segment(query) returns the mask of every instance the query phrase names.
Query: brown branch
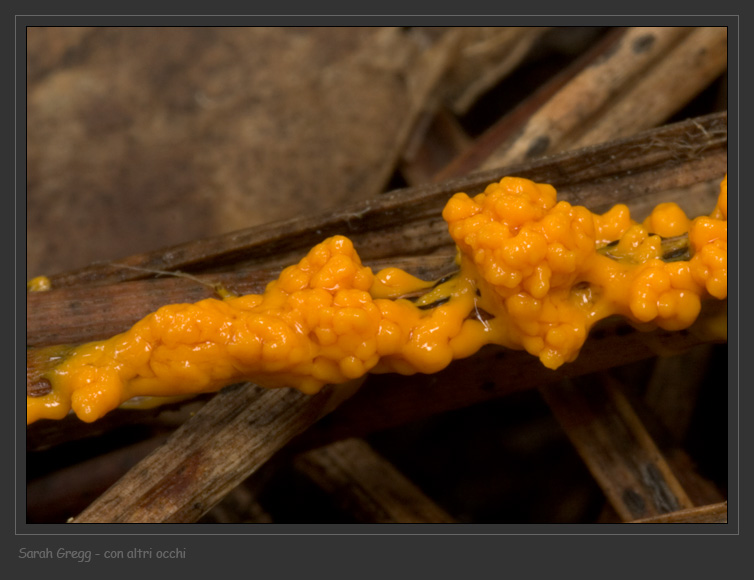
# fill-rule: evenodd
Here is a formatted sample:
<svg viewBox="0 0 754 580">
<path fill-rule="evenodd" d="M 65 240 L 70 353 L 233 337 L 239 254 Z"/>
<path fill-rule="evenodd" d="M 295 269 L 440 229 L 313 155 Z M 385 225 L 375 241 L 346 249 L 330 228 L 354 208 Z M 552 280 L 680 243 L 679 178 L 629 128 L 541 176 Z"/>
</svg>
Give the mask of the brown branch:
<svg viewBox="0 0 754 580">
<path fill-rule="evenodd" d="M 530 118 L 534 116 L 579 75 L 595 66 L 600 60 L 608 60 L 616 45 L 626 33 L 625 29 L 615 29 L 610 32 L 599 42 L 559 73 L 542 85 L 522 102 L 488 129 L 471 145 L 450 161 L 447 165 L 436 171 L 432 181 L 438 182 L 455 177 L 459 177 L 480 169 L 494 153 L 519 139 L 526 139 L 523 130 Z"/>
<path fill-rule="evenodd" d="M 691 501 L 624 395 L 610 381 L 599 384 L 583 384 L 567 383 L 540 387 L 542 394 L 571 441 L 616 511 L 624 522 L 693 507 Z"/>
<path fill-rule="evenodd" d="M 253 269 L 244 268 L 234 272 L 198 275 L 191 279 L 183 277 L 165 277 L 99 285 L 76 286 L 27 295 L 27 348 L 61 344 L 75 344 L 107 338 L 126 330 L 139 320 L 164 305 L 183 302 L 191 303 L 217 295 L 212 286 L 218 285 L 238 295 L 263 292 L 266 284 L 278 277 L 281 268 Z M 454 269 L 453 254 L 435 256 L 396 259 L 388 265 L 401 267 L 417 276 L 430 280 L 441 277 Z M 375 271 L 389 264 L 381 262 L 371 262 Z"/>
<path fill-rule="evenodd" d="M 587 67 L 534 113 L 527 117 L 523 128 L 500 145 L 480 166 L 487 169 L 517 163 L 523 160 L 625 137 L 662 123 L 724 72 L 727 64 L 726 28 L 659 27 L 651 28 L 636 27 L 628 29 L 619 43 L 605 58 Z"/>
<path fill-rule="evenodd" d="M 604 211 L 619 201 L 624 203 L 713 179 L 720 179 L 727 169 L 727 113 L 719 113 L 687 121 L 597 146 L 475 174 L 437 184 L 404 189 L 327 214 L 271 224 L 195 241 L 165 249 L 129 257 L 117 262 L 91 265 L 82 269 L 49 277 L 53 288 L 110 283 L 147 278 L 151 275 L 134 268 L 210 273 L 247 268 L 257 269 L 279 267 L 295 262 L 311 247 L 326 237 L 337 234 L 349 235 L 365 261 L 424 255 L 452 247 L 441 212 L 452 193 L 463 191 L 471 195 L 481 192 L 488 184 L 507 175 L 514 175 L 552 184 L 558 189 L 560 199 L 586 205 L 594 211 Z"/>
<path fill-rule="evenodd" d="M 224 389 L 183 425 L 159 448 L 138 464 L 75 519 L 76 523 L 108 522 L 113 523 L 139 522 L 144 523 L 196 521 L 241 482 L 254 472 L 294 436 L 300 433 L 337 405 L 347 392 L 347 387 L 328 388 L 315 396 L 307 396 L 290 389 L 268 390 L 246 383 Z"/>
<path fill-rule="evenodd" d="M 607 110 L 589 123 L 585 123 L 564 141 L 558 150 L 581 147 L 632 134 L 640 130 L 655 126 L 667 120 L 674 112 L 679 111 L 716 79 L 725 72 L 727 65 L 727 27 L 701 27 L 694 30 L 678 44 L 666 52 L 661 60 L 644 74 L 629 85 L 619 101 L 609 103 Z"/>
<path fill-rule="evenodd" d="M 703 506 L 690 508 L 656 516 L 634 520 L 630 523 L 728 523 L 728 510 L 727 501 Z"/>
</svg>

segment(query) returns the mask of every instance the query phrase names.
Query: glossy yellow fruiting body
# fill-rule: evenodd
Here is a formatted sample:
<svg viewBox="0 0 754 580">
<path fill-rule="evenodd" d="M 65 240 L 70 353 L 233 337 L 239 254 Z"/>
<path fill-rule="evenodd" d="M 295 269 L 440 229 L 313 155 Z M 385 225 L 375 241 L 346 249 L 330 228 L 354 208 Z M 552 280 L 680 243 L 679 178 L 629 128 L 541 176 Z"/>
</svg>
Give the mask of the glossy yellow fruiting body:
<svg viewBox="0 0 754 580">
<path fill-rule="evenodd" d="M 27 282 L 27 290 L 30 292 L 40 292 L 47 291 L 51 289 L 51 283 L 48 277 L 44 276 L 38 276 L 33 278 Z"/>
<path fill-rule="evenodd" d="M 718 203 L 711 215 L 689 220 L 675 204 L 660 204 L 642 225 L 633 222 L 626 206 L 617 206 L 601 216 L 556 199 L 554 187 L 508 176 L 472 198 L 462 193 L 454 195 L 442 212 L 458 250 L 459 274 L 436 287 L 393 267 L 374 273 L 364 266 L 349 239 L 337 235 L 315 246 L 298 264 L 287 268 L 260 295 L 234 296 L 162 307 L 119 336 L 80 346 L 44 376 L 53 385 L 50 394 L 27 398 L 27 424 L 42 418 L 62 418 L 72 409 L 83 421 L 94 421 L 132 397 L 181 395 L 214 391 L 230 383 L 247 379 L 268 387 L 291 387 L 314 394 L 327 384 L 341 384 L 371 372 L 435 373 L 455 359 L 470 356 L 486 343 L 527 350 L 552 369 L 576 358 L 594 322 L 614 314 L 673 330 L 689 327 L 698 315 L 703 297 L 727 298 L 727 181 L 723 182 Z M 662 254 L 662 239 L 687 233 L 691 259 L 666 262 Z M 416 301 L 401 297 L 423 291 Z"/>
<path fill-rule="evenodd" d="M 727 298 L 727 188 L 724 181 L 717 207 L 711 216 L 689 220 L 676 204 L 660 204 L 642 224 L 633 223 L 626 206 L 618 205 L 602 216 L 593 214 L 586 209 L 557 201 L 553 187 L 517 178 L 505 178 L 473 198 L 457 193 L 448 204 L 443 215 L 459 248 L 462 262 L 472 263 L 465 271 L 472 273 L 481 292 L 480 305 L 495 316 L 488 324 L 492 342 L 513 348 L 522 348 L 539 357 L 545 366 L 554 369 L 576 357 L 592 324 L 610 315 L 621 315 L 639 323 L 649 323 L 671 330 L 689 327 L 700 313 L 701 299 L 709 295 L 721 299 Z M 663 261 L 661 237 L 676 236 L 688 231 L 693 257 L 688 261 Z M 614 239 L 610 252 L 602 251 Z"/>
</svg>

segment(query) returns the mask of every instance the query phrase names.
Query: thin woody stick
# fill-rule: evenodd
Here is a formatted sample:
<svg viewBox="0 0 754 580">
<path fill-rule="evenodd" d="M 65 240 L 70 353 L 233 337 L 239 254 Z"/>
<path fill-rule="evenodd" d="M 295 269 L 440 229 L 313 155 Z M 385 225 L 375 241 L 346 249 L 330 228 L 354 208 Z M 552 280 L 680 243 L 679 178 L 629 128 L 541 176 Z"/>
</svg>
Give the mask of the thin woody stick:
<svg viewBox="0 0 754 580">
<path fill-rule="evenodd" d="M 639 524 L 646 523 L 728 523 L 728 507 L 726 501 L 704 506 L 689 508 L 655 516 L 634 520 L 629 523 L 635 523 Z"/>
<path fill-rule="evenodd" d="M 619 102 L 612 103 L 608 110 L 590 123 L 585 123 L 570 135 L 555 151 L 577 148 L 632 134 L 636 132 L 662 123 L 675 111 L 680 110 L 717 78 L 725 72 L 727 65 L 727 29 L 723 27 L 702 27 L 695 30 L 685 38 L 645 75 L 631 84 Z"/>
<path fill-rule="evenodd" d="M 479 169 L 490 169 L 627 136 L 657 125 L 671 116 L 725 71 L 727 64 L 727 31 L 723 28 L 656 27 L 634 27 L 626 30 L 617 42 L 611 37 L 591 54 L 573 66 L 580 71 L 563 86 L 558 78 L 551 83 L 557 92 L 542 91 L 523 103 L 521 109 L 503 118 L 472 146 L 437 175 L 444 179 Z M 550 98 L 542 104 L 542 95 Z"/>
<path fill-rule="evenodd" d="M 545 386 L 540 389 L 551 409 L 623 522 L 694 507 L 691 501 L 639 419 L 627 399 L 615 386 L 611 380 L 601 384 L 588 386 L 569 383 Z"/>
<path fill-rule="evenodd" d="M 143 460 L 71 522 L 78 523 L 108 522 L 113 523 L 172 523 L 196 521 L 241 482 L 253 473 L 292 438 L 303 431 L 335 407 L 352 392 L 353 386 L 328 387 L 315 396 L 308 396 L 291 389 L 267 390 L 248 383 L 224 389 L 172 435 L 167 442 Z"/>
</svg>

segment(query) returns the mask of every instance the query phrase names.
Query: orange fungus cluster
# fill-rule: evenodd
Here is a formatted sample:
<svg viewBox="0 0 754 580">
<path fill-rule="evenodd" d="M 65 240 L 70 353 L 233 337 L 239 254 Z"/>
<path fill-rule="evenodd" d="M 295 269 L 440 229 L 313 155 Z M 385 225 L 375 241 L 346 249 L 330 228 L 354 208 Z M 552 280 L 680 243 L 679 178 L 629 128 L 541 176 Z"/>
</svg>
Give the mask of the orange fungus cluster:
<svg viewBox="0 0 754 580">
<path fill-rule="evenodd" d="M 628 208 L 620 205 L 601 215 L 557 199 L 554 187 L 508 176 L 472 198 L 462 192 L 452 197 L 442 213 L 458 249 L 459 274 L 440 284 L 420 280 L 394 267 L 375 273 L 363 265 L 350 240 L 338 235 L 317 245 L 297 264 L 289 267 L 260 294 L 164 306 L 115 338 L 78 346 L 45 376 L 53 388 L 47 395 L 27 397 L 27 424 L 42 418 L 62 418 L 72 409 L 83 421 L 93 421 L 135 396 L 163 397 L 215 391 L 225 385 L 246 379 L 268 387 L 292 387 L 314 394 L 327 384 L 341 384 L 369 373 L 434 373 L 455 359 L 470 356 L 487 343 L 526 350 L 552 369 L 576 358 L 594 322 L 614 314 L 671 330 L 686 328 L 697 319 L 703 298 L 727 299 L 727 181 L 723 181 L 717 205 L 711 214 L 690 220 L 676 204 L 660 204 L 642 224 L 632 221 Z M 677 238 L 680 256 L 666 254 Z"/>
</svg>

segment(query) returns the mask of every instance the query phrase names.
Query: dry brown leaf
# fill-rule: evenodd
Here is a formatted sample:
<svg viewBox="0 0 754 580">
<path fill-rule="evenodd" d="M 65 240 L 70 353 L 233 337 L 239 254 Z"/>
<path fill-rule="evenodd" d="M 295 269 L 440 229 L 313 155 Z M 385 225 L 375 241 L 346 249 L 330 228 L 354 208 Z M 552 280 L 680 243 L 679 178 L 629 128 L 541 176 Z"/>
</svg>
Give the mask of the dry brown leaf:
<svg viewBox="0 0 754 580">
<path fill-rule="evenodd" d="M 311 212 L 374 196 L 384 188 L 410 129 L 443 71 L 443 52 L 450 50 L 441 35 L 436 43 L 420 46 L 414 37 L 397 28 L 96 28 L 73 33 L 64 29 L 29 29 L 27 275 L 57 272 L 86 264 Z M 38 54 L 55 47 L 48 56 Z"/>
</svg>

